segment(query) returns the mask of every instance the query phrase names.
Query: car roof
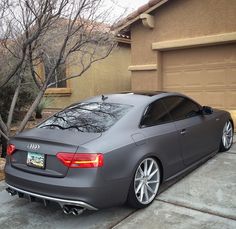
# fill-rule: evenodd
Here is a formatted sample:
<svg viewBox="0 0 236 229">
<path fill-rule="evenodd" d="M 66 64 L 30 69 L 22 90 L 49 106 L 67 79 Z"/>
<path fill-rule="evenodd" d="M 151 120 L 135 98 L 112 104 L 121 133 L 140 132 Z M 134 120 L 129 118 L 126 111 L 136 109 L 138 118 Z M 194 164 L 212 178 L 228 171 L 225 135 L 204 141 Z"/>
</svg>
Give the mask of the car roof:
<svg viewBox="0 0 236 229">
<path fill-rule="evenodd" d="M 128 94 L 137 95 L 150 96 L 150 97 L 161 94 L 166 93 L 168 92 L 162 91 L 123 91 L 125 92 L 120 92 L 120 94 Z"/>
<path fill-rule="evenodd" d="M 111 94 L 107 94 L 96 96 L 82 102 L 103 102 L 101 101 L 113 103 L 129 104 L 134 106 L 138 106 L 143 104 L 147 104 L 151 102 L 156 100 L 156 99 L 164 97 L 170 95 L 179 95 L 184 96 L 178 93 L 173 93 L 162 91 L 126 91 L 124 92 L 119 92 Z"/>
</svg>

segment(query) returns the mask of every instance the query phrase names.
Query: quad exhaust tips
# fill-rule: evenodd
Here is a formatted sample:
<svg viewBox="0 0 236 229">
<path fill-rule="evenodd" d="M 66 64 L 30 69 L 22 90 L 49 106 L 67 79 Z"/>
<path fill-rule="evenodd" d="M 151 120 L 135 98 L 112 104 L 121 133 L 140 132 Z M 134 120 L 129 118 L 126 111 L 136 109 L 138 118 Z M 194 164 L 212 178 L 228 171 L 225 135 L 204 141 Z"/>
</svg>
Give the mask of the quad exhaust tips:
<svg viewBox="0 0 236 229">
<path fill-rule="evenodd" d="M 14 190 L 8 187 L 7 189 L 6 187 L 6 191 L 12 196 L 17 195 L 17 192 Z"/>
<path fill-rule="evenodd" d="M 64 205 L 62 208 L 64 213 L 68 215 L 68 214 L 72 214 L 76 216 L 80 215 L 81 214 L 85 211 L 85 208 L 77 207 L 79 206 L 68 205 Z"/>
<path fill-rule="evenodd" d="M 40 199 L 43 200 L 45 206 L 47 206 L 50 201 L 58 203 L 62 209 L 65 214 L 72 214 L 76 216 L 77 216 L 83 213 L 86 209 L 91 210 L 98 210 L 98 209 L 84 202 L 80 201 L 73 201 L 65 199 L 61 199 L 52 197 L 45 196 L 38 194 L 30 192 L 16 188 L 12 186 L 8 185 L 8 186 L 6 189 L 7 192 L 12 196 L 18 195 L 19 198 L 23 198 L 23 197 L 28 199 L 32 202 L 36 200 L 36 199 Z"/>
</svg>

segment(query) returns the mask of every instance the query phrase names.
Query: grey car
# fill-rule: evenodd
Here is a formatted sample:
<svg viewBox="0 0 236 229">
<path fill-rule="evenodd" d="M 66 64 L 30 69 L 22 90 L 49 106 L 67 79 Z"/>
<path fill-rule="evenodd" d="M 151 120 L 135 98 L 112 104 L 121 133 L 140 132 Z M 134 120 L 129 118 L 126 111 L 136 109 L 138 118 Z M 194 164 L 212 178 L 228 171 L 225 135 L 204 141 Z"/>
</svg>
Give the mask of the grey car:
<svg viewBox="0 0 236 229">
<path fill-rule="evenodd" d="M 160 185 L 190 170 L 218 152 L 230 150 L 233 140 L 233 133 L 234 125 L 229 112 L 200 105 L 189 97 L 178 93 L 156 92 L 123 92 L 121 93 L 98 96 L 70 106 L 52 116 L 35 128 L 19 134 L 12 138 L 9 142 L 5 169 L 7 190 L 10 194 L 28 198 L 32 201 L 40 199 L 46 205 L 51 201 L 59 203 L 65 213 L 72 213 L 76 215 L 86 209 L 95 210 L 123 204 L 127 202 L 135 208 L 144 208 L 152 202 L 158 193 Z"/>
</svg>

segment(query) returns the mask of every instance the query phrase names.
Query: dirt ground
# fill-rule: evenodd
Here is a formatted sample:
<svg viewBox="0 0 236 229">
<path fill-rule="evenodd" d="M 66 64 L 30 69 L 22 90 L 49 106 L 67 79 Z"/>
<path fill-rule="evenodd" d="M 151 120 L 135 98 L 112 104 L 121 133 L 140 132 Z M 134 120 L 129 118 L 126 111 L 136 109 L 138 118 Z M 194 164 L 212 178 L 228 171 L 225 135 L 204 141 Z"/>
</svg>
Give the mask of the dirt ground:
<svg viewBox="0 0 236 229">
<path fill-rule="evenodd" d="M 3 170 L 4 168 L 5 163 L 5 159 L 1 158 L 0 159 L 0 181 L 4 179 L 5 177 Z"/>
<path fill-rule="evenodd" d="M 0 181 L 5 179 L 5 175 L 3 171 L 0 171 Z"/>
</svg>

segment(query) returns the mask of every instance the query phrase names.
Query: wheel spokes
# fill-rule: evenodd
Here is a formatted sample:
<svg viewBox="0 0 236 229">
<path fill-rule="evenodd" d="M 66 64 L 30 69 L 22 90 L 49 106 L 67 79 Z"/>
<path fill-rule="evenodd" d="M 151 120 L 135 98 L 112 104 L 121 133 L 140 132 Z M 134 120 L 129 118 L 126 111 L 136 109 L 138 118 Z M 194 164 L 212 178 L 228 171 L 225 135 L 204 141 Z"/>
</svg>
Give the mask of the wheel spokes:
<svg viewBox="0 0 236 229">
<path fill-rule="evenodd" d="M 233 136 L 232 125 L 230 121 L 228 121 L 225 125 L 223 131 L 222 142 L 224 147 L 227 149 L 231 146 L 233 138 Z"/>
<path fill-rule="evenodd" d="M 158 169 L 156 169 L 148 176 L 148 180 L 150 180 L 158 171 Z"/>
<path fill-rule="evenodd" d="M 160 182 L 158 180 L 154 180 L 152 181 L 147 181 L 147 184 L 151 184 L 158 183 Z"/>
<path fill-rule="evenodd" d="M 154 162 L 152 160 L 151 163 L 148 169 L 147 174 L 149 176 L 153 167 Z"/>
<path fill-rule="evenodd" d="M 137 195 L 140 190 L 143 184 L 143 182 L 141 181 L 135 191 L 136 193 Z"/>
<path fill-rule="evenodd" d="M 141 203 L 142 202 L 144 194 L 144 185 L 142 185 L 141 189 L 140 198 Z"/>
<path fill-rule="evenodd" d="M 136 183 L 137 182 L 142 180 L 142 176 L 138 178 L 135 178 Z"/>
<path fill-rule="evenodd" d="M 147 174 L 148 168 L 148 162 L 149 161 L 145 160 L 144 165 L 144 176 L 148 175 Z"/>
<path fill-rule="evenodd" d="M 230 128 L 231 124 L 232 123 L 228 122 L 226 130 L 227 129 L 228 130 Z"/>
<path fill-rule="evenodd" d="M 230 136 L 226 136 L 227 147 L 229 147 L 231 145 L 232 137 Z"/>
<path fill-rule="evenodd" d="M 147 184 L 146 186 L 149 191 L 153 194 L 156 192 Z"/>
<path fill-rule="evenodd" d="M 144 173 L 141 167 L 139 167 L 138 170 L 143 178 L 144 174 Z"/>
<path fill-rule="evenodd" d="M 223 136 L 223 140 L 222 138 L 223 142 L 223 144 L 226 148 L 226 138 L 224 134 Z"/>
<path fill-rule="evenodd" d="M 155 197 L 159 186 L 160 181 L 159 172 L 159 168 L 157 162 L 152 158 L 147 158 L 142 161 L 136 171 L 135 177 L 134 180 L 134 191 L 138 201 L 142 204 L 147 204 L 151 202 Z"/>
<path fill-rule="evenodd" d="M 144 185 L 144 190 L 146 201 L 148 201 L 149 197 L 147 189 L 147 185 Z"/>
<path fill-rule="evenodd" d="M 232 130 L 231 126 L 230 128 L 226 130 L 227 135 L 228 134 L 231 134 Z"/>
</svg>

